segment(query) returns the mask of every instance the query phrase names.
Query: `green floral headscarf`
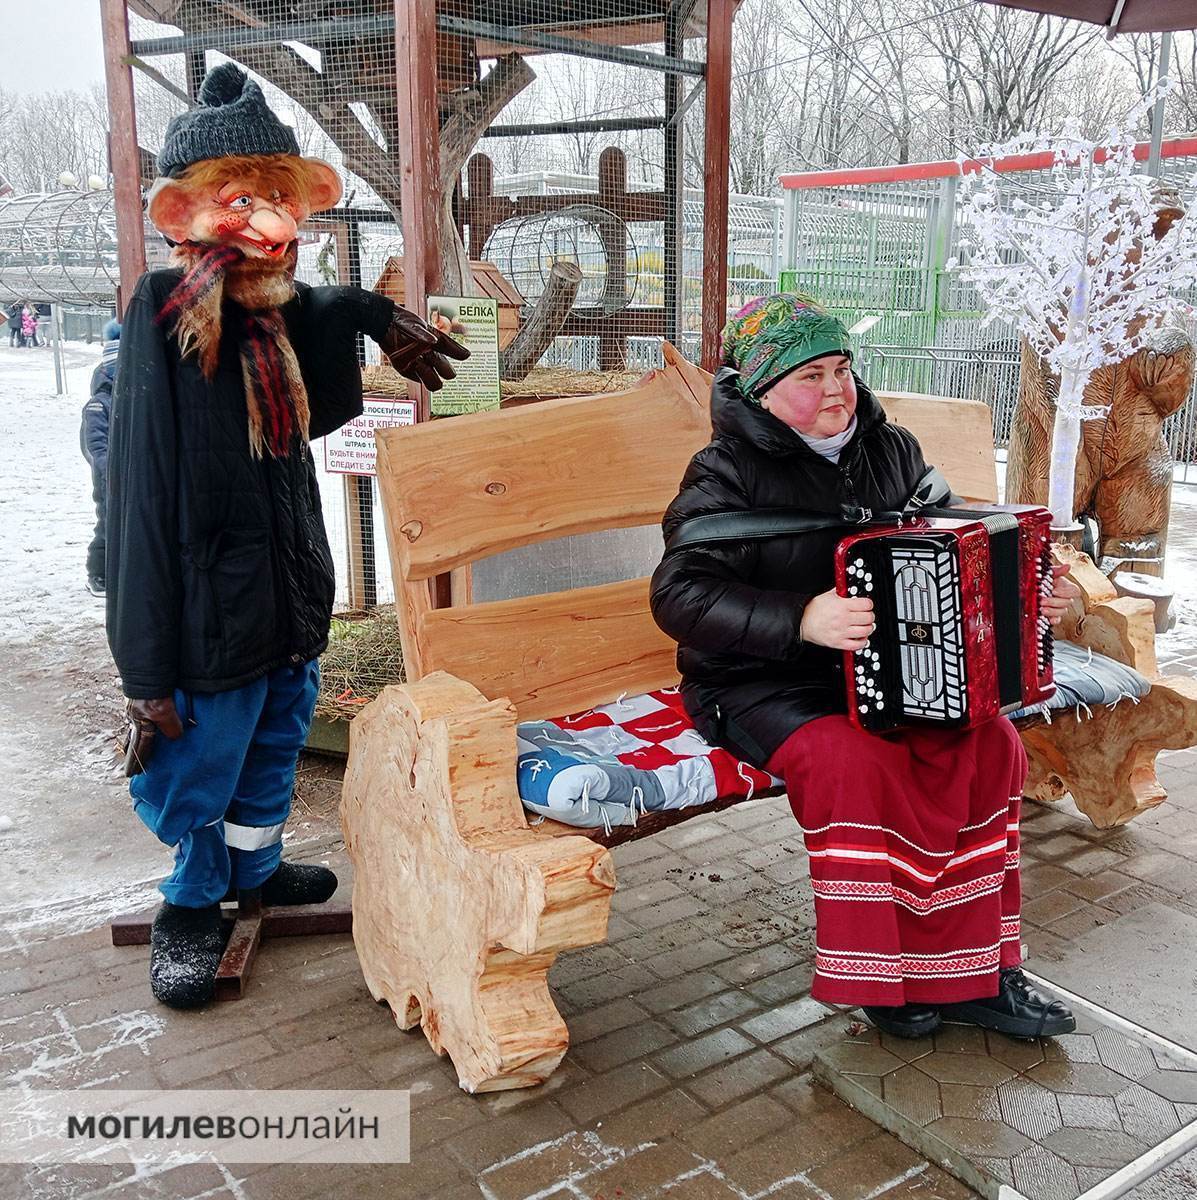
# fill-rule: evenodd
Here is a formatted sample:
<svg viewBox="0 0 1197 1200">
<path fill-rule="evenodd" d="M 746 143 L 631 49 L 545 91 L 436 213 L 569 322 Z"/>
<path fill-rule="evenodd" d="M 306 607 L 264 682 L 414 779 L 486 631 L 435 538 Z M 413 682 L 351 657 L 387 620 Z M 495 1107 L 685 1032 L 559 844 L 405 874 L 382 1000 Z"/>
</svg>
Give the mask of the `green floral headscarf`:
<svg viewBox="0 0 1197 1200">
<path fill-rule="evenodd" d="M 844 324 L 810 297 L 795 293 L 781 293 L 751 301 L 730 320 L 723 331 L 723 362 L 740 372 L 742 389 L 746 398 L 755 401 L 783 377 L 804 363 L 829 354 L 852 355 L 851 338 Z"/>
</svg>

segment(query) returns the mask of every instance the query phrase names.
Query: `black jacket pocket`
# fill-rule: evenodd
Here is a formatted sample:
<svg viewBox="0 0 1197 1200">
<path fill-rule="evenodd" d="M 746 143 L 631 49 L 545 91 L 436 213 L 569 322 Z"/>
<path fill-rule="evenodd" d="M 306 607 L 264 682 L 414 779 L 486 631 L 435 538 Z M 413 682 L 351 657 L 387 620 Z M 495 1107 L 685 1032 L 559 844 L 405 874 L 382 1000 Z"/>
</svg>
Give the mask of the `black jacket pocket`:
<svg viewBox="0 0 1197 1200">
<path fill-rule="evenodd" d="M 231 678 L 252 672 L 270 657 L 277 639 L 275 590 L 271 540 L 266 530 L 226 530 L 209 540 L 183 550 L 185 605 L 188 626 L 183 632 L 183 676 L 191 678 Z"/>
</svg>

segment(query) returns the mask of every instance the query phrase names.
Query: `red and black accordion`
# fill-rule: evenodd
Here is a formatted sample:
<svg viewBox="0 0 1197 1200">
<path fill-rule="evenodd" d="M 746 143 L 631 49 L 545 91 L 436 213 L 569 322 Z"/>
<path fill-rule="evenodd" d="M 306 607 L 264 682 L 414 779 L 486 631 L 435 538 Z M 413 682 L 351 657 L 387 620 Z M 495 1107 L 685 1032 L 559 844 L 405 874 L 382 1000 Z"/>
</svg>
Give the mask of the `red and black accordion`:
<svg viewBox="0 0 1197 1200">
<path fill-rule="evenodd" d="M 941 509 L 898 526 L 863 531 L 840 540 L 835 558 L 837 592 L 845 596 L 864 596 L 873 600 L 876 629 L 863 650 L 844 653 L 849 718 L 861 728 L 875 733 L 923 722 L 966 728 L 1046 699 L 1054 693 L 1051 631 L 1040 605 L 1052 589 L 1048 510 L 1033 506 L 996 505 L 967 509 Z"/>
</svg>

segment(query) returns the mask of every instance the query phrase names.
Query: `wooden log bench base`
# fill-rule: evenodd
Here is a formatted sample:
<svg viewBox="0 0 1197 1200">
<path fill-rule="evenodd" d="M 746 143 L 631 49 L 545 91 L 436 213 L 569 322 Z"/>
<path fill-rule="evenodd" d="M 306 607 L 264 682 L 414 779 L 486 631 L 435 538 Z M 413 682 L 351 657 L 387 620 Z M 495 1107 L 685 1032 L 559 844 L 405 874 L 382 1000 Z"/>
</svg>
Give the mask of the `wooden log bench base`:
<svg viewBox="0 0 1197 1200">
<path fill-rule="evenodd" d="M 420 1024 L 434 1050 L 451 1055 L 463 1089 L 474 1093 L 543 1083 L 567 1051 L 568 1032 L 548 990 L 547 973 L 559 951 L 604 941 L 615 874 L 608 848 L 738 801 L 732 799 L 642 816 L 636 824 L 584 831 L 549 820 L 530 825 L 515 786 L 516 722 L 563 715 L 676 683 L 675 647 L 651 620 L 646 579 L 487 603 L 472 603 L 468 565 L 495 552 L 562 536 L 659 522 L 692 455 L 708 441 L 710 378 L 665 345 L 666 364 L 628 392 L 577 398 L 380 432 L 378 464 L 408 684 L 389 687 L 353 721 L 341 812 L 347 846 L 354 864 L 353 933 L 367 986 L 405 1029 Z M 1155 679 L 1152 601 L 1121 598 L 1085 557 L 1063 550 L 1083 593 L 1064 635 L 1142 670 L 1154 683 L 1147 699 L 1099 709 L 1080 723 L 1067 711 L 1049 725 L 1035 717 L 1020 723 L 1033 766 L 1028 795 L 1047 800 L 1068 790 L 1097 826 L 1119 825 L 1164 798 L 1153 769 L 1157 750 L 1197 744 L 1197 687 L 1191 679 Z M 984 404 L 914 395 L 882 395 L 890 419 L 912 429 L 959 494 L 981 502 L 998 498 L 990 413 Z M 450 575 L 449 606 L 433 607 L 435 577 Z"/>
</svg>

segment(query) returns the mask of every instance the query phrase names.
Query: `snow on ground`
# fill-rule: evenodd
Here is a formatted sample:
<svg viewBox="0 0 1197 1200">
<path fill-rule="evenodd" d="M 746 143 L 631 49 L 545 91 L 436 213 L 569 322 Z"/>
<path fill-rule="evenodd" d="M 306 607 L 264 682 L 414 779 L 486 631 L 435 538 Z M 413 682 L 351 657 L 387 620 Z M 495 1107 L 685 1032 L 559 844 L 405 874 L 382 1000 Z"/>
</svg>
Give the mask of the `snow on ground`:
<svg viewBox="0 0 1197 1200">
<path fill-rule="evenodd" d="M 1175 482 L 1172 491 L 1172 506 L 1165 560 L 1165 580 L 1175 591 L 1171 609 L 1177 618 L 1174 628 L 1157 638 L 1157 652 L 1161 658 L 1197 656 L 1197 483 Z"/>
<path fill-rule="evenodd" d="M 56 396 L 52 351 L 47 347 L 21 349 L 0 345 L 0 442 L 6 467 L 0 485 L 0 606 L 5 615 L 5 643 L 25 644 L 85 629 L 102 630 L 103 604 L 84 590 L 86 552 L 94 526 L 90 470 L 79 448 L 80 416 L 92 372 L 99 359 L 99 347 L 69 342 L 65 351 L 68 395 Z"/>
<path fill-rule="evenodd" d="M 52 351 L 48 348 L 17 349 L 0 344 L 0 441 L 5 469 L 0 475 L 0 606 L 4 629 L 0 641 L 0 847 L 0 953 L 53 930 L 62 932 L 89 927 L 130 906 L 141 907 L 151 898 L 149 882 L 170 866 L 168 852 L 149 837 L 131 812 L 125 785 L 114 765 L 112 747 L 121 712 L 119 688 L 103 635 L 103 602 L 85 591 L 85 554 L 95 523 L 90 470 L 78 447 L 81 412 L 100 347 L 69 342 L 65 350 L 68 393 L 56 396 Z"/>
</svg>

